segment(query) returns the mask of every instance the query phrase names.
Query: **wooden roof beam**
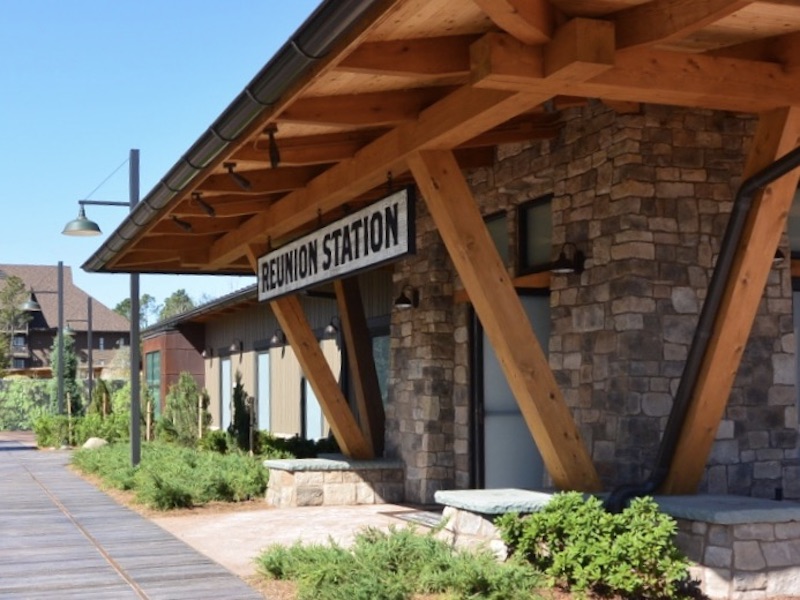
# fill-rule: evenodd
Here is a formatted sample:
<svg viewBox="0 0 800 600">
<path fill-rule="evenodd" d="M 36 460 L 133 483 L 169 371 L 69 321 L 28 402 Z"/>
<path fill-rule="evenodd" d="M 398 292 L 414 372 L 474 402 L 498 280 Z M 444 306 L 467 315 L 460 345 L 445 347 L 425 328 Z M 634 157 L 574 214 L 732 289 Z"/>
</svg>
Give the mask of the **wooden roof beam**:
<svg viewBox="0 0 800 600">
<path fill-rule="evenodd" d="M 420 88 L 408 90 L 347 95 L 323 96 L 299 99 L 278 116 L 278 123 L 290 122 L 308 124 L 342 126 L 367 126 L 371 127 L 393 125 L 414 120 L 424 108 L 441 98 L 448 91 L 438 88 Z"/>
<path fill-rule="evenodd" d="M 600 480 L 545 355 L 531 327 L 525 325 L 528 320 L 506 269 L 487 230 L 469 187 L 451 152 L 441 151 L 424 151 L 410 156 L 409 164 L 431 215 L 489 339 L 527 425 L 536 443 L 548 472 L 558 488 L 571 490 L 596 491 L 601 488 Z"/>
<path fill-rule="evenodd" d="M 703 359 L 699 374 L 663 491 L 672 494 L 694 494 L 700 482 L 719 424 L 724 413 L 758 308 L 761 303 L 774 256 L 786 227 L 786 222 L 800 178 L 800 169 L 796 169 L 771 183 L 755 196 L 745 226 L 709 339 L 709 346 Z M 752 143 L 743 178 L 748 178 L 800 145 L 800 106 L 775 110 L 761 115 L 757 131 Z"/>
<path fill-rule="evenodd" d="M 691 2 L 679 2 L 675 0 L 653 0 L 618 12 L 612 15 L 616 28 L 616 41 L 618 49 L 665 43 L 689 36 L 720 19 L 724 18 L 753 3 L 753 0 L 699 0 Z"/>
<path fill-rule="evenodd" d="M 305 375 L 317 398 L 323 413 L 341 449 L 346 456 L 357 459 L 369 459 L 374 457 L 373 449 L 360 428 L 345 397 L 324 356 L 318 342 L 307 320 L 297 297 L 293 295 L 275 300 L 270 302 L 270 306 L 296 355 Z"/>
<path fill-rule="evenodd" d="M 563 94 L 622 101 L 656 103 L 747 112 L 761 112 L 788 105 L 800 105 L 800 81 L 777 64 L 719 57 L 641 49 L 616 53 L 609 68 L 585 81 L 571 80 L 547 66 L 546 50 L 539 47 L 527 46 L 504 34 L 488 34 L 472 46 L 473 82 L 479 88 L 535 93 Z M 591 47 L 586 47 L 583 52 L 591 54 Z"/>
<path fill-rule="evenodd" d="M 450 36 L 448 37 L 424 38 L 405 40 L 395 40 L 365 43 L 360 46 L 336 66 L 337 70 L 373 75 L 405 76 L 417 78 L 451 76 L 465 76 L 469 74 L 469 45 L 476 40 L 477 36 Z"/>
<path fill-rule="evenodd" d="M 554 96 L 549 88 L 530 93 L 518 93 L 464 86 L 422 111 L 416 121 L 398 126 L 363 148 L 351 159 L 337 164 L 310 181 L 306 187 L 288 194 L 273 205 L 270 210 L 255 216 L 216 242 L 211 249 L 212 266 L 219 268 L 231 260 L 242 256 L 248 243 L 265 240 L 269 236 L 276 239 L 312 221 L 320 213 L 325 214 L 345 202 L 382 184 L 388 172 L 401 173 L 407 170 L 406 157 L 421 149 L 452 149 L 540 105 Z M 607 50 L 580 51 L 580 41 L 566 38 L 588 32 L 587 38 L 596 43 L 599 36 L 604 44 L 613 44 L 613 26 L 610 31 L 607 23 L 598 22 L 597 28 L 606 31 L 603 37 L 573 26 L 564 32 L 564 39 L 554 44 L 551 63 L 561 77 L 576 79 L 575 72 L 594 73 L 608 65 L 602 64 L 593 69 L 589 65 L 592 55 L 605 55 Z M 569 62 L 570 51 L 575 64 L 573 69 Z M 539 64 L 535 69 L 541 71 L 543 67 Z"/>
<path fill-rule="evenodd" d="M 525 44 L 535 45 L 544 44 L 550 42 L 558 24 L 564 20 L 548 0 L 473 0 L 490 19 L 501 29 Z"/>
</svg>

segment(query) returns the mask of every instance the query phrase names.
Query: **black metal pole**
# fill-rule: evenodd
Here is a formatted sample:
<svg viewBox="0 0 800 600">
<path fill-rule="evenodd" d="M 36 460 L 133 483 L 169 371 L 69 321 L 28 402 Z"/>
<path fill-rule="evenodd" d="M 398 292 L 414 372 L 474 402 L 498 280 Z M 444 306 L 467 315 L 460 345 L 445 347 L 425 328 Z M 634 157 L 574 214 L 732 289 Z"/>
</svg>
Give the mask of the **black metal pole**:
<svg viewBox="0 0 800 600">
<path fill-rule="evenodd" d="M 140 426 L 141 414 L 140 391 L 140 374 L 139 321 L 140 304 L 139 287 L 139 273 L 130 273 L 131 310 L 130 327 L 131 416 L 131 461 L 133 466 L 137 466 L 141 458 L 141 439 Z M 129 174 L 130 186 L 129 193 L 130 211 L 134 210 L 139 201 L 139 149 L 131 149 L 130 154 L 130 167 Z"/>
</svg>

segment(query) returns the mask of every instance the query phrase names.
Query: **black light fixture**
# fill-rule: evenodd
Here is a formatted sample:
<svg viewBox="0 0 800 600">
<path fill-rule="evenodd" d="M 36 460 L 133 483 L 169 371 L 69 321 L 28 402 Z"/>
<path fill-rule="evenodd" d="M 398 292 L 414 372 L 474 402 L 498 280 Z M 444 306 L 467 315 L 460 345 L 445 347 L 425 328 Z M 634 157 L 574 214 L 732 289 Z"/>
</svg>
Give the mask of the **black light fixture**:
<svg viewBox="0 0 800 600">
<path fill-rule="evenodd" d="M 211 217 L 215 217 L 216 215 L 215 209 L 209 204 L 202 199 L 202 194 L 199 192 L 192 192 L 192 200 L 196 202 L 203 210 L 207 215 Z"/>
<path fill-rule="evenodd" d="M 275 330 L 275 331 L 272 337 L 270 338 L 269 343 L 270 347 L 274 347 L 283 346 L 286 344 L 286 339 L 285 335 L 282 330 L 279 328 Z"/>
<path fill-rule="evenodd" d="M 237 352 L 242 353 L 243 349 L 243 344 L 242 340 L 238 339 L 234 339 L 229 347 L 230 352 L 233 353 Z"/>
<path fill-rule="evenodd" d="M 558 274 L 570 274 L 575 273 L 579 274 L 584 271 L 585 257 L 584 253 L 575 246 L 575 244 L 568 242 L 562 248 L 557 259 L 549 265 L 549 269 L 551 273 Z M 568 257 L 567 248 L 572 247 L 571 257 Z"/>
<path fill-rule="evenodd" d="M 41 305 L 39 304 L 33 289 L 31 289 L 28 300 L 27 300 L 20 306 L 20 310 L 27 312 L 41 312 L 42 310 Z"/>
<path fill-rule="evenodd" d="M 192 232 L 192 224 L 187 221 L 180 219 L 174 215 L 171 216 L 172 221 L 185 232 Z"/>
<path fill-rule="evenodd" d="M 214 356 L 213 348 L 204 348 L 201 353 L 202 358 L 210 358 Z"/>
<path fill-rule="evenodd" d="M 229 175 L 236 183 L 239 187 L 245 191 L 250 191 L 252 187 L 251 182 L 246 178 L 240 174 L 235 172 L 234 170 L 236 166 L 236 162 L 226 162 L 222 165 L 227 170 Z"/>
<path fill-rule="evenodd" d="M 277 125 L 271 124 L 263 131 L 269 136 L 269 152 L 270 164 L 273 169 L 279 166 L 281 158 L 275 135 L 277 133 L 278 129 Z"/>
<path fill-rule="evenodd" d="M 325 328 L 323 334 L 323 339 L 334 339 L 338 333 L 341 323 L 340 318 L 334 315 L 331 319 L 329 324 Z"/>
<path fill-rule="evenodd" d="M 418 307 L 419 303 L 419 294 L 417 290 L 408 285 L 407 285 L 402 288 L 400 295 L 394 300 L 394 307 L 401 309 L 414 308 Z"/>
</svg>

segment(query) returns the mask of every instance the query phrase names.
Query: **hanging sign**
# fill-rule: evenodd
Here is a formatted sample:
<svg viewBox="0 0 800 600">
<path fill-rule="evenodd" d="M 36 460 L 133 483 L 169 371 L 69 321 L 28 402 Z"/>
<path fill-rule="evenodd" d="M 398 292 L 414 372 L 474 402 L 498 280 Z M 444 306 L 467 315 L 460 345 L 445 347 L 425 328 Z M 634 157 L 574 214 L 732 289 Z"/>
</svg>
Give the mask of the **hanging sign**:
<svg viewBox="0 0 800 600">
<path fill-rule="evenodd" d="M 405 188 L 375 203 L 264 255 L 258 259 L 258 301 L 267 301 L 394 260 L 414 252 L 414 196 L 412 188 Z"/>
</svg>

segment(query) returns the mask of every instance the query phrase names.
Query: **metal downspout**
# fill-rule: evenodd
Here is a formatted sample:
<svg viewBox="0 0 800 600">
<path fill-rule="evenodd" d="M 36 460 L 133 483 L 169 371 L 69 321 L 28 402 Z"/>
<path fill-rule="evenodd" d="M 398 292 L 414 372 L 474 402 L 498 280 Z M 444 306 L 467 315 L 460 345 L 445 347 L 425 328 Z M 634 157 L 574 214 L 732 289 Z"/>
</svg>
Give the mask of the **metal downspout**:
<svg viewBox="0 0 800 600">
<path fill-rule="evenodd" d="M 756 192 L 800 165 L 800 146 L 772 163 L 743 182 L 737 193 L 722 242 L 716 264 L 695 332 L 670 415 L 666 426 L 653 471 L 645 482 L 619 486 L 612 491 L 603 504 L 611 512 L 620 512 L 633 497 L 653 494 L 660 488 L 669 472 L 680 435 L 696 385 L 702 363 L 706 354 L 724 292 L 746 221 L 752 207 L 752 201 Z"/>
</svg>

